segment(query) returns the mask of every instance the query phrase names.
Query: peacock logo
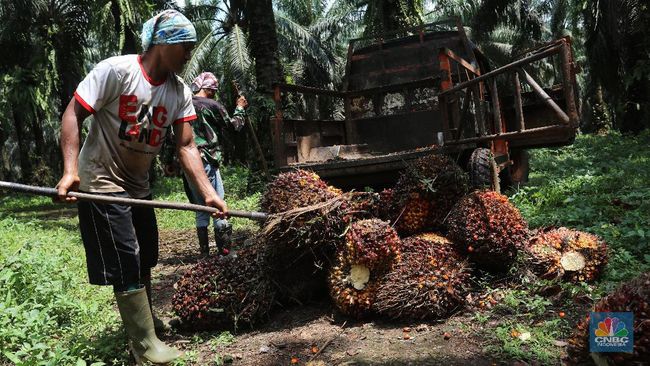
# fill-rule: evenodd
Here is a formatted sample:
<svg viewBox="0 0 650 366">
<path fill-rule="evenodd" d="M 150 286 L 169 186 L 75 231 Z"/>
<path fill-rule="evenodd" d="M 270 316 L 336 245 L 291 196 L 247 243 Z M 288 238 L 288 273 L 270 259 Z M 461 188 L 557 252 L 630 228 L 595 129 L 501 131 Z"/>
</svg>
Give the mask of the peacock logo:
<svg viewBox="0 0 650 366">
<path fill-rule="evenodd" d="M 633 312 L 591 312 L 589 317 L 590 335 L 589 339 L 590 347 L 590 352 L 623 352 L 632 353 L 634 345 L 634 332 L 630 330 L 634 328 Z"/>
<path fill-rule="evenodd" d="M 598 327 L 595 331 L 595 337 L 625 337 L 628 335 L 628 331 L 624 322 L 620 321 L 620 319 L 616 317 L 608 317 L 598 323 Z"/>
</svg>

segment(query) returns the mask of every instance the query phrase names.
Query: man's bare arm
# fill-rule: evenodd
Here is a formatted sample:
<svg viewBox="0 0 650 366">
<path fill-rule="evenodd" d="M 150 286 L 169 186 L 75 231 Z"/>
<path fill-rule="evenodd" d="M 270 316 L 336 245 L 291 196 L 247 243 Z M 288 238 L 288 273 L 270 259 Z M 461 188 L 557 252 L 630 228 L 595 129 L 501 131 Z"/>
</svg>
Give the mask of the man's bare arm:
<svg viewBox="0 0 650 366">
<path fill-rule="evenodd" d="M 62 116 L 61 129 L 61 147 L 63 158 L 64 168 L 62 177 L 57 185 L 58 193 L 58 200 L 68 202 L 75 202 L 76 198 L 67 196 L 68 190 L 77 190 L 79 185 L 78 166 L 78 160 L 80 145 L 80 138 L 81 124 L 90 114 L 82 105 L 72 98 Z"/>
<path fill-rule="evenodd" d="M 199 191 L 204 198 L 206 205 L 215 207 L 224 214 L 216 216 L 225 216 L 227 213 L 227 204 L 220 198 L 211 184 L 205 172 L 200 154 L 194 142 L 192 129 L 189 123 L 181 123 L 174 126 L 174 133 L 176 138 L 177 154 L 184 173 L 190 181 Z"/>
</svg>

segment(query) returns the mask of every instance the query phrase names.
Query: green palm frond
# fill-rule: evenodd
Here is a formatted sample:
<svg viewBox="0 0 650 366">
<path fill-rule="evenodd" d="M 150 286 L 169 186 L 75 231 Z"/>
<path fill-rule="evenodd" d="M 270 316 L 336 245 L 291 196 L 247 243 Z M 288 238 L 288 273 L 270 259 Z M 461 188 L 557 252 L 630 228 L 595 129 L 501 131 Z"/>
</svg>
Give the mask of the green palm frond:
<svg viewBox="0 0 650 366">
<path fill-rule="evenodd" d="M 202 21 L 207 21 L 214 22 L 220 20 L 220 14 L 223 14 L 225 11 L 222 5 L 223 1 L 219 0 L 214 0 L 207 3 L 193 4 L 191 3 L 187 4 L 185 8 L 183 8 L 183 14 L 194 23 Z"/>
<path fill-rule="evenodd" d="M 567 27 L 567 23 L 569 14 L 569 7 L 568 0 L 555 0 L 553 4 L 550 22 L 550 31 L 554 38 L 562 37 L 564 31 Z"/>
<path fill-rule="evenodd" d="M 188 62 L 183 72 L 182 76 L 185 81 L 189 83 L 200 73 L 205 70 L 207 64 L 216 64 L 217 53 L 215 52 L 215 48 L 224 35 L 219 36 L 209 32 L 196 46 L 194 50 L 191 58 Z"/>
<path fill-rule="evenodd" d="M 313 62 L 319 67 L 328 72 L 332 72 L 332 60 L 331 55 L 322 46 L 319 39 L 314 36 L 308 29 L 295 22 L 291 19 L 281 12 L 276 12 L 276 23 L 278 30 L 278 41 L 280 49 L 288 52 L 288 56 L 307 58 Z"/>
<path fill-rule="evenodd" d="M 247 43 L 247 37 L 238 25 L 234 25 L 230 33 L 227 37 L 227 42 L 225 48 L 224 62 L 225 62 L 232 75 L 238 80 L 249 80 L 252 62 L 251 61 Z"/>
<path fill-rule="evenodd" d="M 276 3 L 277 9 L 285 14 L 294 21 L 302 26 L 307 27 L 315 22 L 320 15 L 324 13 L 327 6 L 327 2 L 322 0 L 277 0 Z"/>
</svg>

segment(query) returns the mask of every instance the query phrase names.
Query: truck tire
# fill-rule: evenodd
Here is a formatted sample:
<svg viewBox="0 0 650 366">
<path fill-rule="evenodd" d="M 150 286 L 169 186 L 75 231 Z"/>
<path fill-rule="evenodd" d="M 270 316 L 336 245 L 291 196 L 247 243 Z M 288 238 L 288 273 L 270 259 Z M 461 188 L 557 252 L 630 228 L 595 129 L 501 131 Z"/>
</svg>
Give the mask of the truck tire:
<svg viewBox="0 0 650 366">
<path fill-rule="evenodd" d="M 468 170 L 471 186 L 476 189 L 480 189 L 487 188 L 500 193 L 499 173 L 497 165 L 493 155 L 489 148 L 477 148 L 472 153 L 469 159 L 468 166 Z"/>
</svg>

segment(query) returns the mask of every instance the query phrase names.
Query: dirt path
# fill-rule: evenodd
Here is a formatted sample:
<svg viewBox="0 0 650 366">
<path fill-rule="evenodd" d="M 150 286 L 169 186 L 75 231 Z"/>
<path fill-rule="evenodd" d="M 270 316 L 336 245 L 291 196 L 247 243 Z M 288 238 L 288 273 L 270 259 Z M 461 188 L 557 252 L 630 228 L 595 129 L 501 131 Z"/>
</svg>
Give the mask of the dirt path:
<svg viewBox="0 0 650 366">
<path fill-rule="evenodd" d="M 293 361 L 299 365 L 468 365 L 476 366 L 496 364 L 482 353 L 481 340 L 471 328 L 462 324 L 472 324 L 471 320 L 460 314 L 442 323 L 401 323 L 378 321 L 359 322 L 339 315 L 327 301 L 318 303 L 275 310 L 268 323 L 253 330 L 240 330 L 232 343 L 224 345 L 213 341 L 222 332 L 202 333 L 172 333 L 165 335 L 165 339 L 194 354 L 192 363 L 197 365 L 214 364 L 219 359 L 232 365 L 289 365 Z M 191 265 L 197 262 L 198 247 L 193 232 L 166 231 L 161 233 L 161 260 L 154 274 L 154 302 L 157 313 L 168 319 L 171 315 L 171 298 L 173 294 L 173 285 Z"/>
</svg>

